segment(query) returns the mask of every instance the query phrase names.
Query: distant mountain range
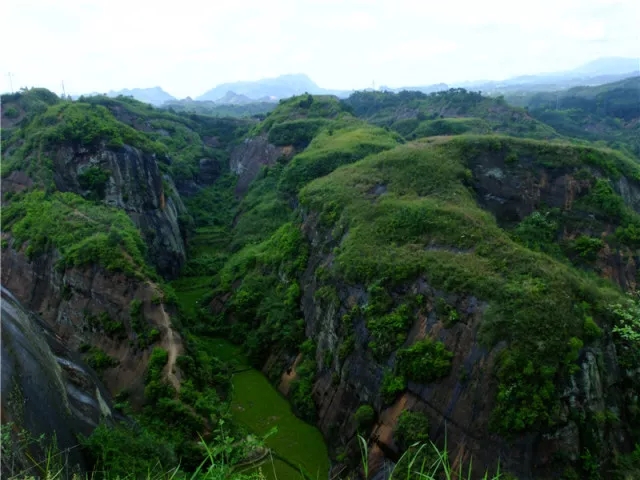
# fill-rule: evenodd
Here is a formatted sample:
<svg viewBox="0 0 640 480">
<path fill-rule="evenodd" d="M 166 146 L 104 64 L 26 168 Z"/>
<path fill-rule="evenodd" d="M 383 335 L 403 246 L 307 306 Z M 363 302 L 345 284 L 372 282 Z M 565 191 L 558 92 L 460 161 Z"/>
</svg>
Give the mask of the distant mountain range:
<svg viewBox="0 0 640 480">
<path fill-rule="evenodd" d="M 384 86 L 378 90 L 398 92 L 404 90 L 420 91 L 426 93 L 446 90 L 453 87 L 459 87 L 490 94 L 502 94 L 526 91 L 535 92 L 556 91 L 578 86 L 594 86 L 623 79 L 640 73 L 640 58 L 606 57 L 594 60 L 574 69 L 560 72 L 520 76 L 500 81 L 478 81 L 460 82 L 449 84 L 441 83 L 430 85 L 392 88 Z M 333 90 L 320 87 L 305 74 L 289 74 L 253 81 L 242 81 L 221 84 L 196 97 L 194 101 L 207 101 L 222 105 L 244 105 L 257 102 L 276 102 L 281 99 L 305 93 L 333 95 L 344 98 L 349 96 L 354 90 Z M 159 107 L 167 102 L 181 102 L 160 87 L 139 88 L 110 91 L 107 95 L 113 97 L 120 95 L 130 96 Z M 190 97 L 185 101 L 194 102 Z"/>
<path fill-rule="evenodd" d="M 571 70 L 533 75 L 519 76 L 500 81 L 475 81 L 458 83 L 452 86 L 481 91 L 487 94 L 514 93 L 520 91 L 540 92 L 561 90 L 579 86 L 595 86 L 617 81 L 640 74 L 640 58 L 603 57 L 587 63 Z"/>
<path fill-rule="evenodd" d="M 280 99 L 298 95 L 306 92 L 314 94 L 324 93 L 324 89 L 321 88 L 316 84 L 307 76 L 303 74 L 290 74 L 272 78 L 268 78 L 255 81 L 244 81 L 221 84 L 195 98 L 195 100 L 202 101 L 218 101 L 230 93 L 238 95 L 242 95 L 255 100 L 266 98 Z"/>
<path fill-rule="evenodd" d="M 157 86 L 158 87 L 125 89 L 114 91 L 112 90 L 105 94 L 103 93 L 93 92 L 89 94 L 84 94 L 84 96 L 94 96 L 105 95 L 113 98 L 121 95 L 124 96 L 129 96 L 146 103 L 156 106 L 160 106 L 169 101 L 176 100 L 176 98 L 164 91 L 161 87 Z M 76 95 L 71 98 L 76 99 L 80 97 L 80 95 Z"/>
</svg>

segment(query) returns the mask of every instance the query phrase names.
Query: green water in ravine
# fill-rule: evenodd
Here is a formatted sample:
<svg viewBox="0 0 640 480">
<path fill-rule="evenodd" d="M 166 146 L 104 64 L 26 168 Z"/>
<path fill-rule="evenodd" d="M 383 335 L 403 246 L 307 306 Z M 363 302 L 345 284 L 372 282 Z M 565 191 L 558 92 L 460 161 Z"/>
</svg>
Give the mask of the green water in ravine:
<svg viewBox="0 0 640 480">
<path fill-rule="evenodd" d="M 304 476 L 299 472 L 304 470 L 306 478 L 324 480 L 328 478 L 329 461 L 327 449 L 322 436 L 318 429 L 295 416 L 288 402 L 267 379 L 262 373 L 250 367 L 246 359 L 236 346 L 225 340 L 200 337 L 196 339 L 208 354 L 216 356 L 222 360 L 234 360 L 241 365 L 232 380 L 233 388 L 232 403 L 231 407 L 234 419 L 256 435 L 265 435 L 275 426 L 278 432 L 266 439 L 266 445 L 274 454 L 259 466 L 269 480 L 300 480 Z M 193 317 L 199 307 L 198 303 L 211 289 L 211 277 L 183 277 L 171 282 L 177 294 L 180 310 L 185 314 Z M 228 243 L 228 239 L 220 238 L 219 229 L 212 227 L 198 229 L 197 234 L 191 245 L 190 256 L 196 258 L 202 255 L 216 255 L 221 245 Z"/>
<path fill-rule="evenodd" d="M 260 467 L 267 478 L 282 480 L 298 480 L 302 477 L 300 470 L 304 471 L 308 479 L 327 479 L 329 465 L 327 449 L 320 431 L 313 426 L 301 420 L 294 415 L 288 402 L 267 379 L 261 372 L 249 367 L 245 359 L 237 347 L 222 339 L 199 339 L 207 344 L 206 351 L 214 353 L 222 360 L 236 360 L 240 365 L 239 370 L 249 369 L 235 374 L 232 381 L 233 385 L 232 410 L 233 418 L 257 435 L 263 435 L 269 432 L 273 427 L 277 427 L 277 433 L 267 438 L 266 444 L 275 455 L 265 461 Z M 294 470 L 293 465 L 299 468 Z"/>
</svg>

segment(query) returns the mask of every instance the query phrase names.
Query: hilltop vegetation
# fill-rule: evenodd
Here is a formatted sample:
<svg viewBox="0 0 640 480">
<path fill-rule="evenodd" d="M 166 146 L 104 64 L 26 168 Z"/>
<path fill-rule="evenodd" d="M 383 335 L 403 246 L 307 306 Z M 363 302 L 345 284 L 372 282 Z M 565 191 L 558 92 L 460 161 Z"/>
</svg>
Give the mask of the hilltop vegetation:
<svg viewBox="0 0 640 480">
<path fill-rule="evenodd" d="M 602 141 L 609 145 L 640 157 L 640 124 L 638 120 L 640 116 L 640 75 L 616 82 L 593 87 L 575 87 L 565 91 L 532 94 L 520 96 L 508 97 L 508 101 L 516 105 L 526 106 L 533 117 L 552 126 L 562 135 L 594 141 Z"/>
<path fill-rule="evenodd" d="M 277 106 L 275 102 L 253 102 L 245 104 L 221 104 L 211 101 L 174 100 L 166 102 L 162 107 L 172 112 L 179 112 L 194 113 L 202 115 L 207 115 L 215 117 L 263 117 Z"/>
<path fill-rule="evenodd" d="M 532 138 L 551 139 L 558 136 L 552 128 L 530 117 L 523 109 L 508 106 L 502 97 L 492 98 L 483 96 L 479 93 L 459 88 L 428 94 L 412 91 L 405 91 L 397 93 L 385 92 L 358 92 L 343 101 L 344 105 L 357 116 L 375 124 L 393 129 L 408 139 L 414 139 L 426 136 L 441 135 L 452 135 L 466 133 L 499 133 Z"/>
</svg>

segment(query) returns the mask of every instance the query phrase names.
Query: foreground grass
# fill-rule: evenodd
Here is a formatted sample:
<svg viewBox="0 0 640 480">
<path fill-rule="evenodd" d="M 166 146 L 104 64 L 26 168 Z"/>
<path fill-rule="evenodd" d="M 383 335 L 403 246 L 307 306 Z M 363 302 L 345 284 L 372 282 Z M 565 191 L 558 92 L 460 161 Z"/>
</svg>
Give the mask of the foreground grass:
<svg viewBox="0 0 640 480">
<path fill-rule="evenodd" d="M 205 453 L 202 463 L 192 472 L 184 472 L 179 465 L 168 470 L 158 469 L 141 475 L 133 473 L 126 476 L 113 475 L 108 471 L 94 470 L 90 472 L 77 472 L 67 461 L 68 451 L 59 451 L 54 446 L 47 449 L 45 458 L 38 463 L 29 455 L 32 465 L 22 470 L 14 471 L 8 460 L 9 447 L 3 439 L 3 478 L 10 480 L 44 479 L 51 480 L 61 480 L 71 478 L 75 480 L 212 480 L 275 480 L 298 479 L 307 480 L 328 478 L 328 468 L 313 475 L 303 471 L 302 465 L 297 471 L 290 462 L 282 461 L 273 450 L 268 452 L 261 463 L 255 466 L 231 465 L 230 454 L 233 447 L 228 438 L 213 446 L 201 443 Z M 471 479 L 472 463 L 454 470 L 446 449 L 439 449 L 434 443 L 430 442 L 412 446 L 388 472 L 387 479 L 456 480 Z M 361 475 L 367 480 L 375 473 L 370 471 L 368 461 L 368 446 L 365 439 L 359 435 L 361 458 L 361 474 L 342 476 L 338 474 L 332 478 L 356 478 Z M 512 478 L 502 475 L 499 468 L 495 474 L 484 473 L 482 480 L 492 480 Z M 326 451 L 322 452 L 307 452 L 313 455 L 323 454 L 326 460 Z M 306 450 L 310 449 L 310 444 L 299 442 Z"/>
</svg>

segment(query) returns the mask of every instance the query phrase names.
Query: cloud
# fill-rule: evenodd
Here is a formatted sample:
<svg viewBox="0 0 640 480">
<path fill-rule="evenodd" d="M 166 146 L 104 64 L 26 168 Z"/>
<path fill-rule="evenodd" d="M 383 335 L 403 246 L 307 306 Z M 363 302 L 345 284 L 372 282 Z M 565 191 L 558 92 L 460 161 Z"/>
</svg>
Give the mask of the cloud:
<svg viewBox="0 0 640 480">
<path fill-rule="evenodd" d="M 372 58 L 377 61 L 383 63 L 389 62 L 408 61 L 419 62 L 427 58 L 455 51 L 458 46 L 454 41 L 435 39 L 417 39 L 391 45 L 379 52 L 372 52 Z"/>
<path fill-rule="evenodd" d="M 369 85 L 372 79 L 392 85 L 497 77 L 569 68 L 599 56 L 640 55 L 637 21 L 640 16 L 640 0 L 541 0 L 529 5 L 506 0 L 430 2 L 371 0 L 237 0 L 230 2 L 205 2 L 185 0 L 175 3 L 152 0 L 113 0 L 104 3 L 91 0 L 23 0 L 4 2 L 1 41 L 6 47 L 0 57 L 0 90 L 9 89 L 7 71 L 13 72 L 16 85 L 40 85 L 59 90 L 60 80 L 78 92 L 159 85 L 178 96 L 196 95 L 220 83 L 304 70 L 321 85 L 348 88 Z"/>
<path fill-rule="evenodd" d="M 561 34 L 566 37 L 577 40 L 589 41 L 602 40 L 606 38 L 606 31 L 604 25 L 600 22 L 582 22 L 570 21 L 565 24 L 561 30 Z"/>
<path fill-rule="evenodd" d="M 350 14 L 344 15 L 337 14 L 330 17 L 326 23 L 326 26 L 330 28 L 335 28 L 349 30 L 355 30 L 360 31 L 373 29 L 379 26 L 375 18 L 366 12 L 351 12 Z"/>
</svg>

